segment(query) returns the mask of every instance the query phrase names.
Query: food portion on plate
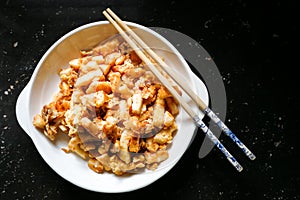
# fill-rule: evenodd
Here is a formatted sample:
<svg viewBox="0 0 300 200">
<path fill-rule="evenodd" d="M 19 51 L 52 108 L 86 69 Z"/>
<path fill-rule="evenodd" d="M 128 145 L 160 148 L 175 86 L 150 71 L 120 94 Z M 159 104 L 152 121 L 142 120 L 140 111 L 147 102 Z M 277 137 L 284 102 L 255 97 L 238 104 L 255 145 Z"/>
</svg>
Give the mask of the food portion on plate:
<svg viewBox="0 0 300 200">
<path fill-rule="evenodd" d="M 152 170 L 157 169 L 158 165 L 169 157 L 168 151 L 178 129 L 176 118 L 179 113 L 179 104 L 169 92 L 157 79 L 125 41 L 118 37 L 114 37 L 90 50 L 80 51 L 81 57 L 71 60 L 68 66 L 59 71 L 60 82 L 59 91 L 50 102 L 42 107 L 41 112 L 34 115 L 33 125 L 40 130 L 49 140 L 54 141 L 59 134 L 66 134 L 69 139 L 67 146 L 61 149 L 67 153 L 72 152 L 86 160 L 89 168 L 98 173 L 111 172 L 119 176 L 130 173 L 138 173 L 147 169 Z M 180 95 L 180 90 L 174 86 Z"/>
</svg>

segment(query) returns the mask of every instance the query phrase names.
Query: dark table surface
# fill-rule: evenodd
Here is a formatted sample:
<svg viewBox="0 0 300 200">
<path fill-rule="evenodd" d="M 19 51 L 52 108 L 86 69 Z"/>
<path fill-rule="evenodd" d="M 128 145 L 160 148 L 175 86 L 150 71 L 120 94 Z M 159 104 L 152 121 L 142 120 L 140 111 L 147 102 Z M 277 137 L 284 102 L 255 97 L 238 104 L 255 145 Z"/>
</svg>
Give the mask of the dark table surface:
<svg viewBox="0 0 300 200">
<path fill-rule="evenodd" d="M 218 199 L 300 199 L 299 150 L 300 129 L 298 83 L 296 53 L 299 23 L 295 20 L 298 13 L 296 4 L 291 1 L 252 1 L 238 0 L 218 1 L 214 0 L 200 1 L 185 1 L 153 0 L 115 1 L 69 0 L 65 1 L 1 0 L 0 13 L 0 132 L 0 199 L 71 199 L 75 198 L 96 199 Z M 222 141 L 230 146 L 230 150 L 245 168 L 240 174 L 230 165 L 216 147 L 206 156 L 200 159 L 198 153 L 204 138 L 203 134 L 199 131 L 194 140 L 176 166 L 160 179 L 145 187 L 132 192 L 116 194 L 98 193 L 80 188 L 65 180 L 53 171 L 40 156 L 30 139 L 18 124 L 15 113 L 16 99 L 29 80 L 40 58 L 55 41 L 68 32 L 84 24 L 106 19 L 101 12 L 109 6 L 122 18 L 149 27 L 163 27 L 178 31 L 196 40 L 208 52 L 220 71 L 225 86 L 227 103 L 226 122 L 257 156 L 256 160 L 250 161 L 225 137 L 221 136 Z"/>
</svg>

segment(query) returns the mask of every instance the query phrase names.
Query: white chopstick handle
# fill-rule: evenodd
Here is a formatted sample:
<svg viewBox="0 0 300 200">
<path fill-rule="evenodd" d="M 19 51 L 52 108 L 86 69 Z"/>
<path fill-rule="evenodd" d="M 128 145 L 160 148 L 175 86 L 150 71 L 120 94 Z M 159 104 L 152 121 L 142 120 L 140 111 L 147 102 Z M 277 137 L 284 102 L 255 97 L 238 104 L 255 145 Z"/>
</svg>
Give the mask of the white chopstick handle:
<svg viewBox="0 0 300 200">
<path fill-rule="evenodd" d="M 211 109 L 207 107 L 204 111 L 205 114 L 210 117 L 210 119 L 214 121 L 217 125 L 226 135 L 230 137 L 237 146 L 252 160 L 253 160 L 257 157 L 243 144 L 231 130 L 222 122 L 219 118 Z"/>
<path fill-rule="evenodd" d="M 208 137 L 218 148 L 226 157 L 231 164 L 235 167 L 237 171 L 241 172 L 243 169 L 243 168 L 237 161 L 229 152 L 222 144 L 218 139 L 205 124 L 199 117 L 198 115 L 193 118 L 193 119 L 195 123 Z"/>
</svg>

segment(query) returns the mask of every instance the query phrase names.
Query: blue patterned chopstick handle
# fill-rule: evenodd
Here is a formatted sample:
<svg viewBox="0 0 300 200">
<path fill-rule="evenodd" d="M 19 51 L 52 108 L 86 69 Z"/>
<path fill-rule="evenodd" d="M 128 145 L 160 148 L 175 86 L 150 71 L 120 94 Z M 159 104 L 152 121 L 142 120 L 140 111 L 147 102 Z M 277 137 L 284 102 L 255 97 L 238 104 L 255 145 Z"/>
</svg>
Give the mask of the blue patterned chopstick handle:
<svg viewBox="0 0 300 200">
<path fill-rule="evenodd" d="M 241 148 L 244 153 L 252 160 L 253 160 L 257 157 L 239 140 L 236 136 L 219 118 L 216 114 L 215 115 L 211 109 L 207 107 L 204 111 L 205 114 L 210 117 L 210 119 L 214 121 L 223 132 L 228 136 L 237 144 L 239 148 Z"/>
<path fill-rule="evenodd" d="M 208 137 L 218 148 L 226 157 L 229 161 L 239 172 L 242 171 L 243 168 L 237 161 L 229 152 L 222 144 L 218 139 L 205 124 L 199 117 L 200 116 L 195 116 L 193 119 L 195 123 Z"/>
</svg>

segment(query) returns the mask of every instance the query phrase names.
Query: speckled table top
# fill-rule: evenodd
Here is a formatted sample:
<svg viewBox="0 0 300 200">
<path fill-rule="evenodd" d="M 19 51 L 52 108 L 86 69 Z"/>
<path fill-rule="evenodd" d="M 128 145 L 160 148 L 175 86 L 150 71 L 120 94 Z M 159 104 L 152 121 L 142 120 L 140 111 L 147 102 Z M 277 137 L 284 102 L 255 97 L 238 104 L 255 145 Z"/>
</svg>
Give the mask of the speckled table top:
<svg viewBox="0 0 300 200">
<path fill-rule="evenodd" d="M 292 1 L 248 1 L 240 0 L 218 1 L 199 1 L 199 6 L 190 1 L 149 1 L 145 0 L 121 1 L 68 1 L 1 0 L 0 15 L 0 153 L 0 199 L 71 199 L 75 197 L 89 199 L 141 199 L 146 197 L 153 199 L 255 199 L 300 199 L 299 148 L 299 106 L 297 62 L 297 33 L 300 24 L 296 21 L 297 7 Z M 177 165 L 161 178 L 150 185 L 132 192 L 117 194 L 96 193 L 80 188 L 65 180 L 57 174 L 44 162 L 30 139 L 19 125 L 16 118 L 15 109 L 18 96 L 29 80 L 38 62 L 50 46 L 58 39 L 71 30 L 87 23 L 105 19 L 101 12 L 108 7 L 113 8 L 123 19 L 151 27 L 164 27 L 184 33 L 195 40 L 205 48 L 220 71 L 225 88 L 227 101 L 226 122 L 257 156 L 256 160 L 250 161 L 222 134 L 220 138 L 225 144 L 230 146 L 230 150 L 245 167 L 241 174 L 234 170 L 216 147 L 209 154 L 200 159 L 198 153 L 205 136 L 200 131 Z"/>
</svg>

